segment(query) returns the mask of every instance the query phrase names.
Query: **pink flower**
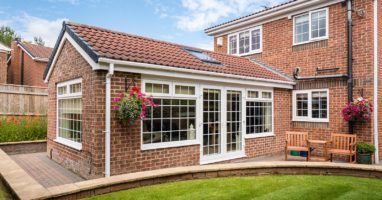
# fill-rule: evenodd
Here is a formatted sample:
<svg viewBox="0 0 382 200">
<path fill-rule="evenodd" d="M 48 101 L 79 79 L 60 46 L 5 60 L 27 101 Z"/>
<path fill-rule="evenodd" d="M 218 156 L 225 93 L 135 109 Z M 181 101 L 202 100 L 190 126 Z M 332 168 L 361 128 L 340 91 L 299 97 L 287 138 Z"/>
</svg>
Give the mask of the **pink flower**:
<svg viewBox="0 0 382 200">
<path fill-rule="evenodd" d="M 115 111 L 119 110 L 119 106 L 114 106 L 111 108 Z"/>
</svg>

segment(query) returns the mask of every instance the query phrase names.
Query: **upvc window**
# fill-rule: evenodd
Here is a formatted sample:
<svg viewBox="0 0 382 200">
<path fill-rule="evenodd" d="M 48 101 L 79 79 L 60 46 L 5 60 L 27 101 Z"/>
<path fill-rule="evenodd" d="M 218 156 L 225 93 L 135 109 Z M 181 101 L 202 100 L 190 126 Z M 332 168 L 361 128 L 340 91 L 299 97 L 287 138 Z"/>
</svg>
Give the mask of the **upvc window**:
<svg viewBox="0 0 382 200">
<path fill-rule="evenodd" d="M 246 30 L 228 35 L 228 53 L 232 55 L 245 55 L 255 53 L 260 53 L 262 50 L 262 27 L 261 26 Z"/>
<path fill-rule="evenodd" d="M 82 79 L 77 79 L 57 84 L 57 137 L 56 141 L 72 147 L 78 149 L 82 149 L 82 85 Z"/>
<path fill-rule="evenodd" d="M 273 93 L 270 91 L 259 91 L 247 90 L 246 113 L 246 131 L 247 137 L 254 137 L 266 135 L 273 135 Z"/>
<path fill-rule="evenodd" d="M 328 122 L 329 118 L 329 92 L 327 88 L 322 90 L 301 90 L 293 91 L 293 121 L 302 121 L 323 122 Z"/>
<path fill-rule="evenodd" d="M 294 44 L 300 44 L 309 42 L 322 39 L 327 39 L 328 37 L 328 9 L 326 8 L 324 9 L 317 10 L 315 11 L 311 11 L 307 13 L 297 16 L 294 17 L 294 34 L 293 38 Z"/>
<path fill-rule="evenodd" d="M 166 82 L 156 81 L 144 80 L 144 92 L 153 94 L 154 102 L 160 106 L 158 108 L 148 107 L 146 111 L 147 115 L 145 119 L 142 122 L 142 149 L 150 149 L 170 147 L 194 144 L 196 143 L 196 86 L 191 84 L 183 83 Z M 157 93 L 152 89 L 157 85 Z M 163 88 L 160 91 L 159 88 Z"/>
</svg>

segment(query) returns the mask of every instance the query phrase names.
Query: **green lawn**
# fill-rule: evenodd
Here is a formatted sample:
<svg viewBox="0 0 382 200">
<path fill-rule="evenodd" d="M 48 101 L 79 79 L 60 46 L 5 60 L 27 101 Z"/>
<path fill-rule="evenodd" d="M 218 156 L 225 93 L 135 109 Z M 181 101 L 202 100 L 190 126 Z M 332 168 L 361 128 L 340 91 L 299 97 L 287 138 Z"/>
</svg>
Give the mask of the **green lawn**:
<svg viewBox="0 0 382 200">
<path fill-rule="evenodd" d="M 143 200 L 157 199 L 160 200 L 166 199 L 181 200 L 197 200 L 202 199 L 231 200 L 260 199 L 268 200 L 271 199 L 283 199 L 287 200 L 298 199 L 310 199 L 314 200 L 325 199 L 344 199 L 349 200 L 378 199 L 382 199 L 382 181 L 372 179 L 349 177 L 325 176 L 261 176 L 259 177 L 240 177 L 200 180 L 177 182 L 151 186 L 134 189 L 93 197 L 88 199 L 95 200 L 102 199 L 113 200 L 120 199 Z"/>
<path fill-rule="evenodd" d="M 5 200 L 12 199 L 10 195 L 7 190 L 3 184 L 1 180 L 0 181 L 0 200 Z"/>
</svg>

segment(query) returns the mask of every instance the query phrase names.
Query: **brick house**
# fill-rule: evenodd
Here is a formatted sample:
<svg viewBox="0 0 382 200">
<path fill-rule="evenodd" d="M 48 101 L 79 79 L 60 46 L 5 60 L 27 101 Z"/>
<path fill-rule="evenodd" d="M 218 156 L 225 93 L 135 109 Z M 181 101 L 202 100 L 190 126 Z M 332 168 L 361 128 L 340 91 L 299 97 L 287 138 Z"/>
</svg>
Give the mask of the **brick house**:
<svg viewBox="0 0 382 200">
<path fill-rule="evenodd" d="M 275 154 L 283 151 L 285 140 L 285 131 L 308 131 L 311 138 L 328 140 L 331 133 L 356 133 L 362 141 L 378 144 L 381 139 L 378 126 L 380 110 L 378 106 L 380 68 L 381 62 L 382 22 L 377 20 L 382 6 L 378 0 L 332 0 L 316 1 L 295 0 L 204 30 L 207 34 L 214 37 L 215 44 L 213 52 L 76 23 L 64 23 L 61 33 L 45 72 L 44 77 L 49 89 L 48 134 L 48 154 L 55 161 L 84 177 L 89 178 L 171 167 L 204 164 Z M 123 125 L 117 120 L 116 113 L 110 109 L 115 104 L 110 100 L 125 92 L 129 92 L 133 82 L 145 92 L 153 96 L 160 107 L 148 110 L 148 117 L 131 125 Z M 351 97 L 363 96 L 372 100 L 376 109 L 372 122 L 349 124 L 341 118 L 341 110 Z M 379 161 L 380 150 L 376 155 L 375 162 Z"/>
<path fill-rule="evenodd" d="M 34 44 L 22 42 L 17 39 L 11 42 L 11 55 L 10 59 L 8 63 L 7 76 L 7 83 L 10 84 L 23 85 L 44 87 L 48 86 L 44 82 L 43 75 L 50 56 L 52 51 L 52 48 Z"/>
<path fill-rule="evenodd" d="M 5 45 L 1 43 L 0 44 L 0 84 L 6 84 L 7 82 L 7 65 L 10 55 L 11 49 L 9 48 Z"/>
</svg>

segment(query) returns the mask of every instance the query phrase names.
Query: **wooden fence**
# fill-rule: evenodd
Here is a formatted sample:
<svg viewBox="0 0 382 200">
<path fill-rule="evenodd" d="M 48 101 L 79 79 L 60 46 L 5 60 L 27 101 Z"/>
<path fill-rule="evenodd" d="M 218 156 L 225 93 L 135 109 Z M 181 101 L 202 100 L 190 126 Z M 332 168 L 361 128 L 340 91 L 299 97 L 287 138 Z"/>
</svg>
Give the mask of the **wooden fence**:
<svg viewBox="0 0 382 200">
<path fill-rule="evenodd" d="M 25 86 L 5 84 L 0 84 L 0 115 L 11 115 L 15 116 L 20 115 L 46 115 L 48 102 L 48 88 L 39 87 Z"/>
</svg>

